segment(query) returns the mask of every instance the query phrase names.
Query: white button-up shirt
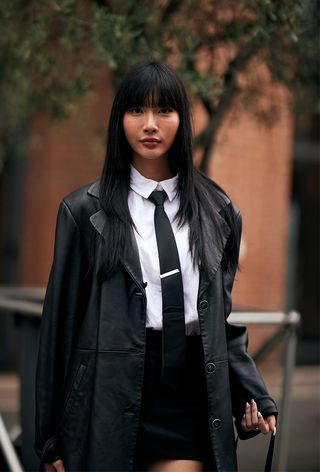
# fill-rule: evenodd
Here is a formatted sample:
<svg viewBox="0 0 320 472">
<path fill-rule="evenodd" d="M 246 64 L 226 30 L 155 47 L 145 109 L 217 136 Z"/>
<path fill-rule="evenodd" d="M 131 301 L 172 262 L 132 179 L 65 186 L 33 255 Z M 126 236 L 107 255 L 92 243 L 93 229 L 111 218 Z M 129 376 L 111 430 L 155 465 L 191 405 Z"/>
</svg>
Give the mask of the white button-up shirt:
<svg viewBox="0 0 320 472">
<path fill-rule="evenodd" d="M 189 248 L 189 228 L 187 224 L 179 228 L 175 217 L 179 208 L 179 196 L 176 189 L 178 176 L 159 182 L 145 178 L 131 164 L 131 177 L 128 204 L 132 219 L 136 227 L 134 232 L 137 243 L 143 279 L 147 284 L 146 288 L 147 304 L 147 315 L 146 326 L 158 330 L 162 330 L 162 301 L 160 271 L 158 251 L 154 223 L 154 217 L 155 205 L 148 198 L 154 190 L 163 190 L 168 194 L 163 206 L 170 221 L 176 241 L 180 262 L 183 284 L 186 331 L 186 335 L 200 334 L 197 306 L 197 300 L 199 285 L 199 269 L 193 267 L 191 255 Z"/>
</svg>

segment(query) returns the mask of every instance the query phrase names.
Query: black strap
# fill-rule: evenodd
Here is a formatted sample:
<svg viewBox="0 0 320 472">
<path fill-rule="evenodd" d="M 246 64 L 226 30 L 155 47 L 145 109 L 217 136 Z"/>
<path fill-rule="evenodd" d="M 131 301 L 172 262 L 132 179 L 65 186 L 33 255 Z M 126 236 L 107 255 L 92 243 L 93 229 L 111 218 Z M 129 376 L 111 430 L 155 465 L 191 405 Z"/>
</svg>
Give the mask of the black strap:
<svg viewBox="0 0 320 472">
<path fill-rule="evenodd" d="M 186 355 L 186 348 L 185 325 L 183 284 L 180 264 L 178 252 L 174 235 L 169 219 L 164 209 L 164 202 L 167 195 L 164 191 L 155 191 L 148 197 L 156 206 L 154 216 L 155 227 L 159 258 L 163 308 L 162 365 L 162 378 L 164 382 L 176 389 L 181 379 L 185 365 Z"/>
<path fill-rule="evenodd" d="M 275 436 L 272 432 L 269 444 L 266 462 L 264 472 L 271 472 L 272 462 L 274 450 L 275 440 Z"/>
<path fill-rule="evenodd" d="M 271 472 L 272 463 L 274 451 L 275 441 L 275 435 L 272 433 L 271 432 L 271 436 L 268 449 L 266 461 L 265 465 L 264 472 Z M 237 435 L 235 442 L 235 446 L 237 449 L 238 444 L 239 436 Z"/>
</svg>

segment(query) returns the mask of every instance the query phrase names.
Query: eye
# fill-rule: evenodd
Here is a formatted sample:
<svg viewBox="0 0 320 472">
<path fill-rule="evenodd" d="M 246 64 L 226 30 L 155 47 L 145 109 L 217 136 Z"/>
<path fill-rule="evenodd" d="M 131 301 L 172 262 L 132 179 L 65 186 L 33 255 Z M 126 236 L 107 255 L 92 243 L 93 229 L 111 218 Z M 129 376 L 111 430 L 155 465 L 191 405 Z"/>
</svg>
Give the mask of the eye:
<svg viewBox="0 0 320 472">
<path fill-rule="evenodd" d="M 174 111 L 174 109 L 170 107 L 161 107 L 158 112 L 161 114 L 168 114 Z"/>
<path fill-rule="evenodd" d="M 134 115 L 141 114 L 143 111 L 141 107 L 130 107 L 128 111 L 132 114 Z"/>
</svg>

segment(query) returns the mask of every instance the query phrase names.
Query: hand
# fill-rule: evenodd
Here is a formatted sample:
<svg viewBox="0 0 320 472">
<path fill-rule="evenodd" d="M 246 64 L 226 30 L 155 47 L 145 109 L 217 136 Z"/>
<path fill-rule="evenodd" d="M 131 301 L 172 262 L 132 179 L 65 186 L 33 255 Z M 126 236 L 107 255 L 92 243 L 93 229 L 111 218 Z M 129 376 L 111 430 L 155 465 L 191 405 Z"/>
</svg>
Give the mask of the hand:
<svg viewBox="0 0 320 472">
<path fill-rule="evenodd" d="M 45 471 L 48 472 L 63 472 L 65 471 L 63 463 L 63 461 L 59 459 L 60 460 L 55 461 L 52 463 L 45 463 Z"/>
<path fill-rule="evenodd" d="M 275 415 L 269 415 L 264 419 L 262 415 L 258 410 L 256 402 L 252 399 L 249 403 L 246 404 L 245 413 L 243 416 L 241 423 L 242 429 L 246 432 L 254 430 L 260 430 L 263 434 L 267 434 L 268 432 L 272 431 L 275 436 L 276 432 L 276 420 Z"/>
</svg>

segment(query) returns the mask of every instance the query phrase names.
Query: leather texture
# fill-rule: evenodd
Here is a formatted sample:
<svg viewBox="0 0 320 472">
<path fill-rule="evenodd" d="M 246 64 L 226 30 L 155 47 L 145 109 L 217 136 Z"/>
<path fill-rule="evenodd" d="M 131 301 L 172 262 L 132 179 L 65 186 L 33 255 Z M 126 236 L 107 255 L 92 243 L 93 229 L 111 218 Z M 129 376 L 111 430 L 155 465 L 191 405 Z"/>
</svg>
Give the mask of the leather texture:
<svg viewBox="0 0 320 472">
<path fill-rule="evenodd" d="M 57 220 L 54 255 L 44 305 L 40 337 L 36 384 L 36 428 L 35 449 L 43 463 L 59 456 L 63 459 L 67 471 L 131 471 L 138 430 L 144 370 L 144 355 L 146 326 L 146 298 L 137 249 L 133 236 L 133 249 L 121 262 L 118 269 L 106 278 L 100 277 L 103 252 L 109 243 L 103 239 L 103 227 L 109 220 L 99 204 L 99 181 L 71 193 L 61 202 Z M 255 365 L 247 353 L 247 332 L 245 327 L 229 325 L 227 318 L 231 310 L 231 291 L 235 274 L 223 270 L 221 263 L 230 230 L 223 216 L 223 208 L 215 208 L 223 236 L 222 242 L 206 253 L 212 272 L 208 277 L 201 273 L 198 296 L 199 318 L 204 353 L 208 400 L 208 424 L 217 471 L 237 471 L 233 416 L 241 439 L 247 439 L 259 432 L 243 433 L 240 424 L 246 402 L 254 397 L 263 416 L 277 412 L 276 405 L 270 397 Z M 201 226 L 207 241 L 215 237 L 216 228 L 206 217 L 205 209 L 200 206 Z M 237 215 L 239 227 L 241 223 L 240 212 L 233 208 Z M 232 204 L 226 198 L 226 205 Z"/>
</svg>

